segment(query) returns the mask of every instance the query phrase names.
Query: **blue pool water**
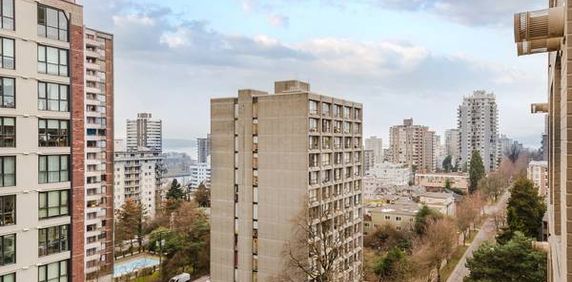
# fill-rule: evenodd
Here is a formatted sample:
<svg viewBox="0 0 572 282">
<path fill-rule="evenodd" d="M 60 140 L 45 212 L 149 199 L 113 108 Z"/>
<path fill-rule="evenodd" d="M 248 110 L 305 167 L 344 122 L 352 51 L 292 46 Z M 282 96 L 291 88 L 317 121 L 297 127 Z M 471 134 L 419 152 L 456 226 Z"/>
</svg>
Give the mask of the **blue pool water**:
<svg viewBox="0 0 572 282">
<path fill-rule="evenodd" d="M 114 266 L 114 272 L 113 277 L 119 277 L 126 274 L 131 273 L 137 270 L 145 268 L 159 265 L 159 259 L 151 257 L 141 257 L 137 258 L 131 259 L 117 263 L 117 261 Z"/>
</svg>

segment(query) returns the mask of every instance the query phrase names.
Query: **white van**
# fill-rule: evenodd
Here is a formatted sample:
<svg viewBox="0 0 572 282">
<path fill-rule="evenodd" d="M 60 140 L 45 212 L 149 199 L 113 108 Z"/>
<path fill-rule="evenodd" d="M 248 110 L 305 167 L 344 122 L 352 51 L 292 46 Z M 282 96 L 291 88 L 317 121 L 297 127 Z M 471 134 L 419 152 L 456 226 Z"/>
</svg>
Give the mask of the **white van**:
<svg viewBox="0 0 572 282">
<path fill-rule="evenodd" d="M 171 278 L 169 281 L 170 282 L 189 282 L 190 280 L 190 274 L 186 273 L 181 273 L 183 274 L 180 274 Z"/>
</svg>

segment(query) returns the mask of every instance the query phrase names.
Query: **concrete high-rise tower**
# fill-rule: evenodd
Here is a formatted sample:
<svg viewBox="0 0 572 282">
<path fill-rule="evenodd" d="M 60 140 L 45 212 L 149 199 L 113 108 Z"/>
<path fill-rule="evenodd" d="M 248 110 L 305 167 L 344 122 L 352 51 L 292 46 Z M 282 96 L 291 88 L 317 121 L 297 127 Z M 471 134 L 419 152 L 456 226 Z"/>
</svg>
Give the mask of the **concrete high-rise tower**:
<svg viewBox="0 0 572 282">
<path fill-rule="evenodd" d="M 209 133 L 206 138 L 197 138 L 197 162 L 200 163 L 207 163 L 210 156 L 211 144 L 211 137 Z"/>
<path fill-rule="evenodd" d="M 361 281 L 363 236 L 362 231 L 362 188 L 363 160 L 362 131 L 363 125 L 361 104 L 316 94 L 310 91 L 309 84 L 298 81 L 275 82 L 275 94 L 252 90 L 240 90 L 237 97 L 211 100 L 212 173 L 211 186 L 211 281 L 276 281 L 277 276 L 299 272 L 287 266 L 289 260 L 285 253 L 292 251 L 301 255 L 301 263 L 310 263 L 321 256 L 311 255 L 309 241 L 318 239 L 299 229 L 304 228 L 319 228 L 329 235 L 330 246 L 340 253 L 330 274 L 338 281 Z M 303 281 L 305 277 L 299 277 L 294 281 Z"/>
<path fill-rule="evenodd" d="M 161 120 L 153 119 L 151 113 L 138 113 L 136 120 L 127 120 L 127 142 L 126 146 L 128 151 L 143 149 L 149 149 L 147 150 L 162 152 L 162 124 Z"/>
<path fill-rule="evenodd" d="M 465 164 L 469 165 L 472 153 L 475 149 L 480 153 L 486 172 L 495 171 L 500 161 L 498 125 L 498 111 L 496 101 L 494 94 L 483 91 L 476 91 L 471 95 L 463 98 L 463 102 L 458 109 L 458 127 L 460 138 L 459 148 L 460 152 L 459 160 L 461 166 Z"/>
<path fill-rule="evenodd" d="M 383 142 L 382 138 L 380 138 L 376 136 L 372 136 L 366 139 L 365 140 L 365 150 L 369 150 L 373 151 L 373 156 L 374 162 L 378 164 L 383 162 L 384 157 Z"/>
<path fill-rule="evenodd" d="M 418 171 L 430 172 L 435 170 L 435 163 L 433 160 L 434 152 L 433 148 L 434 138 L 434 132 L 429 130 L 429 128 L 425 126 L 413 124 L 413 119 L 405 119 L 402 125 L 398 125 L 390 127 L 390 156 L 387 158 L 392 162 L 398 164 L 405 164 L 412 167 L 416 167 L 417 172 Z"/>
</svg>

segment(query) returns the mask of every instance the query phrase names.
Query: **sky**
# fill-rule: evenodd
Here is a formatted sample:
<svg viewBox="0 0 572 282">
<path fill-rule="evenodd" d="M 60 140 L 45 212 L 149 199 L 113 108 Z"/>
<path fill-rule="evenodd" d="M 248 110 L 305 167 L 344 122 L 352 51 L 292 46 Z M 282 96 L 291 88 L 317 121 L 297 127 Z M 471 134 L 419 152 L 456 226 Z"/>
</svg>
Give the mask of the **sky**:
<svg viewBox="0 0 572 282">
<path fill-rule="evenodd" d="M 415 123 L 428 126 L 440 135 L 447 129 L 456 127 L 457 109 L 463 98 L 476 90 L 485 90 L 496 94 L 499 111 L 500 132 L 518 140 L 531 147 L 539 147 L 544 125 L 543 116 L 530 114 L 530 103 L 546 101 L 546 54 L 517 57 L 512 27 L 513 13 L 544 8 L 546 0 L 381 0 L 272 0 L 83 0 L 86 26 L 115 34 L 115 114 L 116 138 L 125 137 L 125 119 L 136 117 L 137 112 L 149 112 L 163 121 L 163 138 L 191 139 L 207 135 L 210 125 L 210 98 L 236 96 L 238 89 L 254 89 L 272 92 L 273 81 L 295 79 L 310 82 L 312 92 L 364 103 L 364 134 L 384 137 L 386 145 L 390 125 L 400 124 L 404 118 L 413 118 Z"/>
</svg>

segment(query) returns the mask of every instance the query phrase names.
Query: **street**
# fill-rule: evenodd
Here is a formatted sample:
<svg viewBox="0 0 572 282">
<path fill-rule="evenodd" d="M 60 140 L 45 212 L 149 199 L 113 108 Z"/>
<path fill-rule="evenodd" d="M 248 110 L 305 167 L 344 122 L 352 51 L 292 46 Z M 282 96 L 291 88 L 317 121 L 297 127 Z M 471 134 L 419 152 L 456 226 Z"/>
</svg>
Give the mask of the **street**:
<svg viewBox="0 0 572 282">
<path fill-rule="evenodd" d="M 468 276 L 470 272 L 465 265 L 467 260 L 467 258 L 471 257 L 473 252 L 479 248 L 483 243 L 490 240 L 494 238 L 497 234 L 493 217 L 488 217 L 482 225 L 478 233 L 475 237 L 471 244 L 447 280 L 447 282 L 463 282 L 464 277 Z M 506 203 L 510 194 L 507 191 L 498 201 L 495 205 L 491 206 L 484 206 L 485 214 L 489 215 L 493 214 L 500 209 L 506 208 Z"/>
</svg>

